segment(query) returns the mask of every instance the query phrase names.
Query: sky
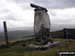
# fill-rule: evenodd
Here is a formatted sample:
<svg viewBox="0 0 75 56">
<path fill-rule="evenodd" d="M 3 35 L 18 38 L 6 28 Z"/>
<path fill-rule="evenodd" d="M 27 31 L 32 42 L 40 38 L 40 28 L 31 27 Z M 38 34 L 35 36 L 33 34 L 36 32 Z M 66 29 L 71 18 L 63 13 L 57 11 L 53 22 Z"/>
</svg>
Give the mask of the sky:
<svg viewBox="0 0 75 56">
<path fill-rule="evenodd" d="M 51 25 L 51 29 L 54 30 L 56 30 L 64 28 L 75 28 L 75 0 L 0 0 L 0 30 L 3 30 L 3 21 L 6 21 L 7 23 L 7 25 L 8 29 L 12 29 L 15 28 L 15 29 L 23 27 L 33 27 L 34 25 L 34 8 L 30 7 L 30 3 L 31 3 L 44 7 L 48 9 L 48 13 L 50 18 Z"/>
</svg>

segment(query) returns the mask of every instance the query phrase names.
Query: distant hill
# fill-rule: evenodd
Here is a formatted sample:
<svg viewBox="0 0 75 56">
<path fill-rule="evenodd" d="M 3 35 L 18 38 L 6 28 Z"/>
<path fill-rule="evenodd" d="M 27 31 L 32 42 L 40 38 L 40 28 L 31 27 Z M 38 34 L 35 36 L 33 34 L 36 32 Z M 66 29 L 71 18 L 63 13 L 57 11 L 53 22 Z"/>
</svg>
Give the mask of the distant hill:
<svg viewBox="0 0 75 56">
<path fill-rule="evenodd" d="M 8 31 L 8 38 L 9 40 L 21 38 L 28 37 L 34 35 L 34 31 L 32 30 L 24 30 L 26 31 L 22 30 L 17 30 L 13 31 Z M 0 32 L 0 41 L 5 41 L 4 32 Z"/>
<path fill-rule="evenodd" d="M 66 33 L 67 37 L 64 36 L 64 28 L 63 30 L 55 31 L 50 33 L 52 37 L 57 38 L 71 38 L 75 39 L 75 29 L 68 29 L 70 28 L 66 29 Z"/>
<path fill-rule="evenodd" d="M 35 30 L 15 30 L 13 31 L 8 31 L 8 39 L 11 40 L 21 38 L 33 36 L 35 34 L 34 31 Z M 64 34 L 64 30 L 62 28 L 62 30 L 51 32 L 50 31 L 50 35 L 54 38 L 65 38 Z M 70 38 L 75 38 L 75 29 L 67 29 L 67 37 Z M 4 32 L 0 32 L 0 41 L 5 41 Z"/>
</svg>

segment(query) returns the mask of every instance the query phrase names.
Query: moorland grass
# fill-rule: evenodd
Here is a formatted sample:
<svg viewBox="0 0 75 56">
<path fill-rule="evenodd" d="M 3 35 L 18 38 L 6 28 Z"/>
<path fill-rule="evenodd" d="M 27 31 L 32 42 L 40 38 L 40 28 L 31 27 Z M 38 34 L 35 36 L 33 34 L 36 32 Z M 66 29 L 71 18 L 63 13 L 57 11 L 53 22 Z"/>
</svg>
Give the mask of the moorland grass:
<svg viewBox="0 0 75 56">
<path fill-rule="evenodd" d="M 75 39 L 63 39 L 57 38 L 53 38 L 54 41 L 61 41 L 63 43 L 62 47 L 48 48 L 50 49 L 44 50 L 30 50 L 25 47 L 28 45 L 33 44 L 35 42 L 34 39 L 35 38 L 26 38 L 22 39 L 19 39 L 19 41 L 13 40 L 9 42 L 12 43 L 14 42 L 15 45 L 13 45 L 7 48 L 0 48 L 0 56 L 58 56 L 57 52 L 58 53 L 60 51 L 75 51 Z M 23 47 L 24 42 L 26 46 L 24 46 Z M 22 40 L 23 40 L 23 41 L 22 42 Z M 20 43 L 20 41 L 21 41 L 21 42 Z M 2 43 L 1 42 L 1 44 L 2 44 Z"/>
</svg>

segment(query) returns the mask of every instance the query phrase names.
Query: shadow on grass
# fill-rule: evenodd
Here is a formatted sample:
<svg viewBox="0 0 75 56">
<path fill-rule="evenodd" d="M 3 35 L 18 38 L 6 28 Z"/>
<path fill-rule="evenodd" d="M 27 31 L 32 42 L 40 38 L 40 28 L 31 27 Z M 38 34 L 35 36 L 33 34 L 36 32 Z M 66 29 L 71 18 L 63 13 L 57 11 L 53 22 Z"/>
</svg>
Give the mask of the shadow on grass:
<svg viewBox="0 0 75 56">
<path fill-rule="evenodd" d="M 19 45 L 20 44 L 24 47 L 33 41 L 35 40 L 33 39 L 30 39 L 26 40 L 21 40 L 10 43 L 8 44 L 10 45 L 2 44 L 4 45 L 0 45 L 0 51 L 2 49 L 11 48 L 12 46 Z"/>
</svg>

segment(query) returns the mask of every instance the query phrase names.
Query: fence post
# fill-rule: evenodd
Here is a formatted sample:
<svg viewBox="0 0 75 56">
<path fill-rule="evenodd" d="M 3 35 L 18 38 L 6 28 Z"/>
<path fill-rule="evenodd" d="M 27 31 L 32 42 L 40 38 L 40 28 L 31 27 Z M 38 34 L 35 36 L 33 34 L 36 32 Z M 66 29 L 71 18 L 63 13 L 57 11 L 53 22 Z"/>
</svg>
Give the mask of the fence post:
<svg viewBox="0 0 75 56">
<path fill-rule="evenodd" d="M 7 28 L 6 21 L 3 22 L 4 27 L 4 31 L 6 43 L 7 46 L 9 43 L 8 39 L 8 35 Z"/>
<path fill-rule="evenodd" d="M 68 39 L 66 38 L 68 38 L 67 34 L 67 30 L 68 29 L 64 28 L 64 38 Z"/>
</svg>

